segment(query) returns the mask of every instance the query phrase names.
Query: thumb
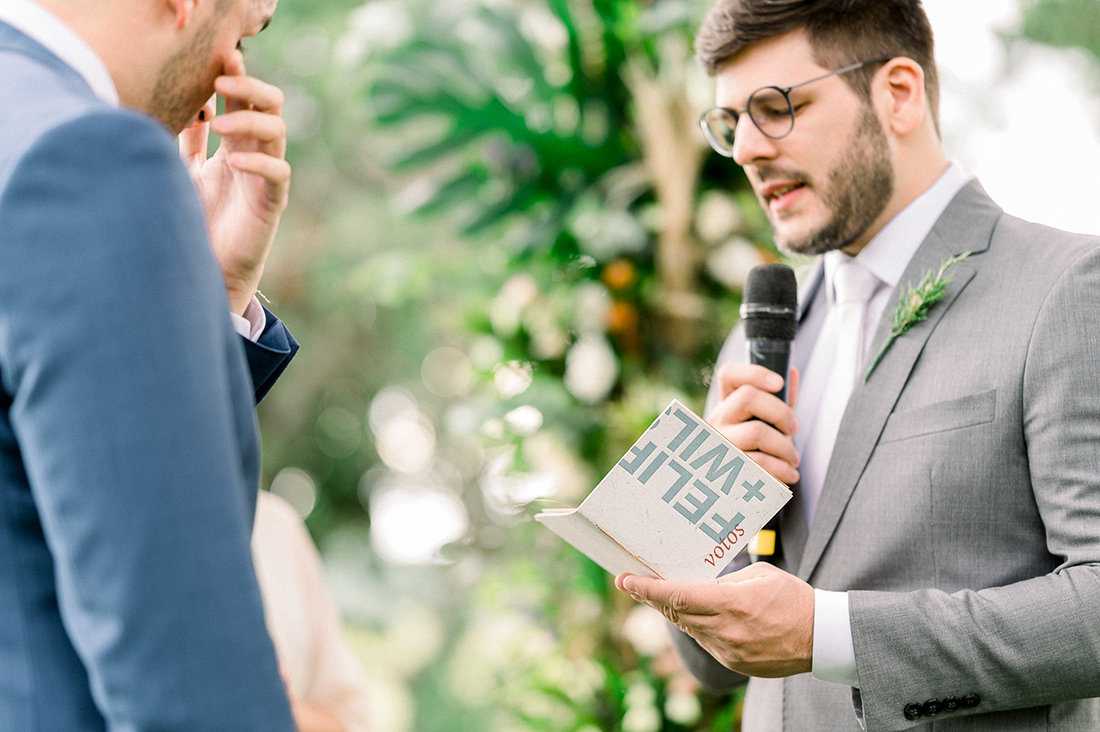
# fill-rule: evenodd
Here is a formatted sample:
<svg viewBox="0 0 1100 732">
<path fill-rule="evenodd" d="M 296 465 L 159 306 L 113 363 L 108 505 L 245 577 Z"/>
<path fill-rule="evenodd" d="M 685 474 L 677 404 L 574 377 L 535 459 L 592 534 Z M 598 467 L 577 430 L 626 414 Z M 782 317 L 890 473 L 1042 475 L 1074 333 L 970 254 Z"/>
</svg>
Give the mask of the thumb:
<svg viewBox="0 0 1100 732">
<path fill-rule="evenodd" d="M 216 112 L 216 97 L 212 96 L 198 113 L 192 123 L 179 134 L 180 156 L 188 167 L 200 166 L 205 162 L 211 122 Z"/>
</svg>

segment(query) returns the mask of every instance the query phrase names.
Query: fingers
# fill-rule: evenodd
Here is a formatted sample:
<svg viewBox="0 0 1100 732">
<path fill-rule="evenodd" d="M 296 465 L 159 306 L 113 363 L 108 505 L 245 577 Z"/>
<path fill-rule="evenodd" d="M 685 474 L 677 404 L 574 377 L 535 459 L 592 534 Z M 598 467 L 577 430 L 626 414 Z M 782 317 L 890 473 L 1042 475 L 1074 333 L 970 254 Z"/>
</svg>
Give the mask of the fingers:
<svg viewBox="0 0 1100 732">
<path fill-rule="evenodd" d="M 635 599 L 660 611 L 672 622 L 676 624 L 698 622 L 697 618 L 708 617 L 719 614 L 720 606 L 714 595 L 719 586 L 715 584 L 680 583 L 623 573 L 616 578 L 616 586 L 632 595 Z"/>
<path fill-rule="evenodd" d="M 235 85 L 233 81 L 227 82 L 221 80 L 228 79 L 247 78 L 247 72 L 245 67 L 243 53 L 239 50 L 232 53 L 225 63 L 223 74 L 215 80 L 215 92 L 226 98 L 226 113 L 248 108 L 246 103 L 233 94 L 229 94 L 218 88 L 220 84 L 223 88 L 233 89 Z"/>
<path fill-rule="evenodd" d="M 215 82 L 215 88 L 226 100 L 226 113 L 214 119 L 211 129 L 229 145 L 227 152 L 251 149 L 282 158 L 286 151 L 286 125 L 281 116 L 283 105 L 283 92 L 276 87 L 254 78 L 243 76 L 222 76 Z"/>
<path fill-rule="evenodd" d="M 798 470 L 800 459 L 792 438 L 798 432 L 799 424 L 792 407 L 773 394 L 783 386 L 783 380 L 779 375 L 761 366 L 748 364 L 736 364 L 723 367 L 718 373 L 720 392 L 724 397 L 707 417 L 708 421 L 738 448 L 747 453 L 766 470 L 780 480 L 789 484 L 796 483 L 800 477 Z M 797 392 L 798 372 L 792 369 L 791 382 L 792 395 Z"/>
<path fill-rule="evenodd" d="M 285 124 L 281 117 L 258 111 L 245 110 L 219 116 L 215 118 L 210 126 L 215 133 L 223 137 L 234 137 L 250 139 L 260 143 L 261 148 L 285 145 L 286 133 Z"/>
<path fill-rule="evenodd" d="M 215 91 L 226 99 L 226 113 L 250 109 L 276 115 L 281 114 L 284 102 L 284 95 L 279 88 L 255 78 L 242 75 L 222 75 L 215 80 Z"/>
<path fill-rule="evenodd" d="M 714 425 L 728 440 L 748 455 L 770 474 L 788 485 L 797 483 L 799 479 L 800 456 L 791 437 L 780 432 L 767 423 L 757 420 L 752 420 L 736 424 Z"/>
<path fill-rule="evenodd" d="M 720 394 L 724 399 L 741 386 L 751 386 L 770 393 L 778 392 L 783 387 L 783 378 L 778 374 L 760 365 L 755 364 L 735 363 L 723 365 L 718 371 L 715 377 L 719 379 Z"/>
<path fill-rule="evenodd" d="M 779 447 L 768 447 L 775 452 L 743 450 L 746 454 L 764 470 L 778 480 L 789 486 L 797 484 L 800 480 L 800 472 L 798 468 L 800 464 L 799 456 L 791 441 L 779 443 Z"/>
<path fill-rule="evenodd" d="M 283 159 L 260 152 L 235 152 L 228 155 L 227 162 L 233 168 L 242 172 L 255 174 L 266 180 L 267 186 L 269 203 L 281 210 L 287 206 L 291 169 L 290 164 Z"/>
</svg>

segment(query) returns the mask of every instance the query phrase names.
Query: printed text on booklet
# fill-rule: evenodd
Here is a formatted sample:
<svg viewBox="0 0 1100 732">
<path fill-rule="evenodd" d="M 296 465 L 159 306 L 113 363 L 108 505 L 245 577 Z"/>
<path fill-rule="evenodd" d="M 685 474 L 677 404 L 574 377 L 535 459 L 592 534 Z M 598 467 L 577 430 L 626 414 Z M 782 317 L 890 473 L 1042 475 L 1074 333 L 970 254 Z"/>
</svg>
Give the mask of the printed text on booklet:
<svg viewBox="0 0 1100 732">
<path fill-rule="evenodd" d="M 534 517 L 613 574 L 628 572 L 682 581 L 712 581 L 792 495 L 789 490 L 676 399 L 661 414 L 577 509 L 549 509 Z"/>
</svg>

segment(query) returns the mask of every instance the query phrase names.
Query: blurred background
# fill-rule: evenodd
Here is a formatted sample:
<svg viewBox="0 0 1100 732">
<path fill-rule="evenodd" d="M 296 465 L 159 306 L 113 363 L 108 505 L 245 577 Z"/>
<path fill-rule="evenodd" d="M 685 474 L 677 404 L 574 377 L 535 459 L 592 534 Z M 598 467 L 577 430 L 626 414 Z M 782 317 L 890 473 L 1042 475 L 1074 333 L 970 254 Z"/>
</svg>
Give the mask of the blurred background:
<svg viewBox="0 0 1100 732">
<path fill-rule="evenodd" d="M 739 169 L 707 148 L 695 120 L 712 102 L 712 83 L 692 62 L 691 38 L 710 2 L 705 0 L 282 0 L 271 28 L 245 44 L 248 71 L 284 89 L 294 178 L 291 201 L 263 283 L 264 293 L 304 348 L 260 410 L 266 485 L 298 509 L 318 544 L 352 644 L 370 676 L 378 732 L 659 732 L 736 729 L 740 699 L 707 695 L 677 666 L 662 619 L 614 590 L 610 576 L 530 519 L 541 508 L 577 504 L 673 396 L 700 410 L 715 354 L 736 320 L 741 284 L 752 265 L 777 258 L 768 227 Z M 1093 171 L 1100 169 L 1100 4 L 1093 0 L 925 0 L 937 34 L 944 89 L 942 117 L 947 147 L 1009 212 L 1075 231 L 1100 232 Z"/>
</svg>

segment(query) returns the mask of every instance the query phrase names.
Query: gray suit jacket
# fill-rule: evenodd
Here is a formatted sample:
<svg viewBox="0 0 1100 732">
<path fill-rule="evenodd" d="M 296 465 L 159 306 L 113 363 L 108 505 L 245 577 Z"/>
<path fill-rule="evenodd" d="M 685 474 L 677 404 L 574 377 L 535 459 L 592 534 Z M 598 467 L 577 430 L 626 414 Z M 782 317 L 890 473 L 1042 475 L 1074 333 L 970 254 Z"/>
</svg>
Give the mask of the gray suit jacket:
<svg viewBox="0 0 1100 732">
<path fill-rule="evenodd" d="M 745 731 L 859 730 L 858 711 L 869 730 L 1100 730 L 1100 595 L 1100 240 L 1041 227 L 1004 214 L 974 181 L 957 194 L 910 262 L 901 281 L 915 283 L 949 256 L 970 250 L 973 256 L 958 265 L 946 298 L 932 308 L 928 318 L 897 340 L 868 381 L 857 385 L 845 412 L 813 525 L 807 533 L 798 493 L 783 518 L 784 567 L 822 590 L 847 590 L 860 690 L 818 681 L 807 674 L 780 680 L 751 679 L 745 703 Z M 689 667 L 711 687 L 727 687 L 739 681 L 684 636 L 676 640 Z M 795 338 L 794 362 L 804 366 L 812 345 L 808 327 Z M 723 360 L 744 360 L 743 340 L 738 330 L 723 349 Z M 889 331 L 893 299 L 870 350 L 876 352 Z M 820 273 L 811 280 L 803 303 L 812 302 Z"/>
</svg>

